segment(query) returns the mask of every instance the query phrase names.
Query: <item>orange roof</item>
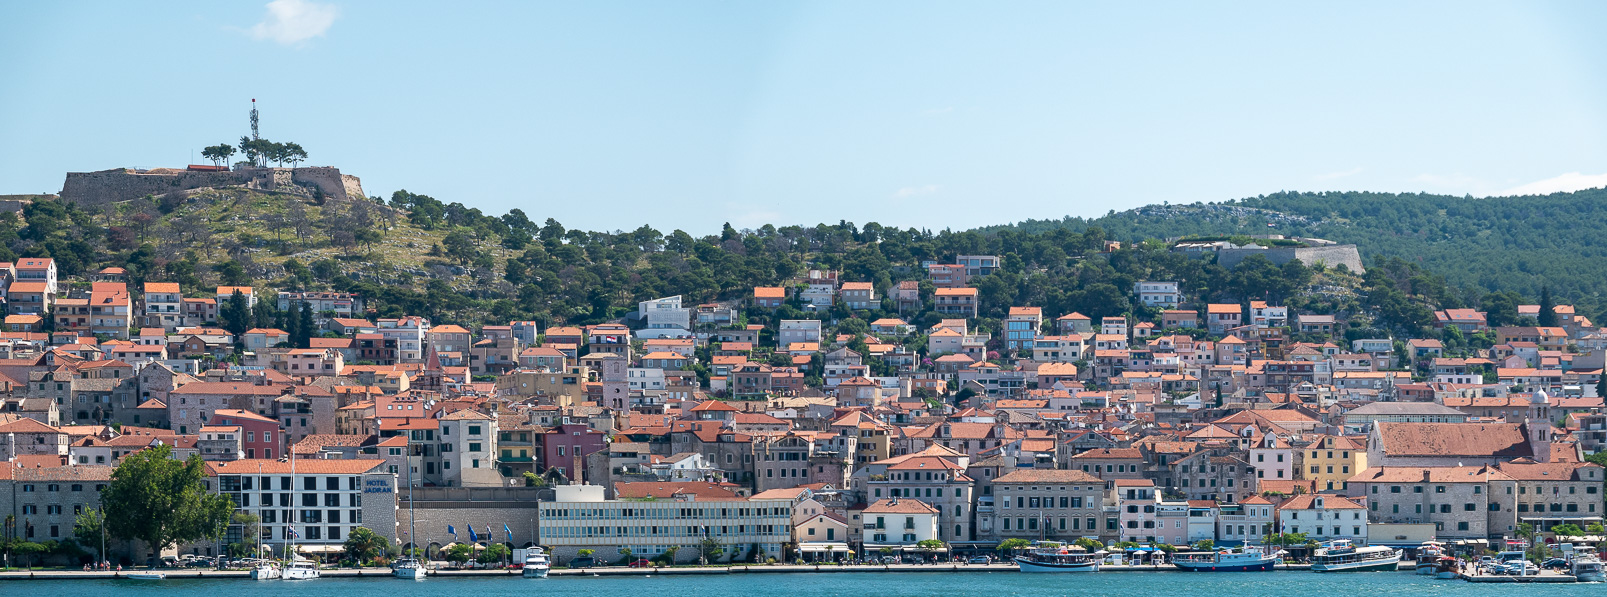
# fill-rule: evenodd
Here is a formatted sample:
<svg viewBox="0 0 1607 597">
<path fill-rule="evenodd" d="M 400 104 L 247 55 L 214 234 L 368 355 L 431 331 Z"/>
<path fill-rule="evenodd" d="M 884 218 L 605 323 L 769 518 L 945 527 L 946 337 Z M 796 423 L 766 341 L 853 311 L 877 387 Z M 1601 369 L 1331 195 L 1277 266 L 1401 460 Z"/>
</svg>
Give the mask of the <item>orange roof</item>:
<svg viewBox="0 0 1607 597">
<path fill-rule="evenodd" d="M 148 282 L 143 285 L 146 293 L 176 293 L 180 292 L 180 285 L 177 283 L 163 282 Z"/>
<path fill-rule="evenodd" d="M 754 288 L 754 298 L 785 298 L 785 290 L 781 287 L 764 287 L 760 286 Z"/>
<path fill-rule="evenodd" d="M 978 289 L 973 287 L 966 287 L 964 288 L 939 288 L 934 291 L 936 296 L 978 296 Z"/>
</svg>

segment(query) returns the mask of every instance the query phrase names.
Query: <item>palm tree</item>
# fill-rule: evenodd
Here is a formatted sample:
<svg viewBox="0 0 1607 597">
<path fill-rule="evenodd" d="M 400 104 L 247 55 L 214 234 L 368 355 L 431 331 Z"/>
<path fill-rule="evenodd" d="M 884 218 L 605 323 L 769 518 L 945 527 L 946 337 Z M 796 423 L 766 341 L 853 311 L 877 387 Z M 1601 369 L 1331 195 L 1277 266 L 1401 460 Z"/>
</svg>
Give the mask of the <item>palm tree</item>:
<svg viewBox="0 0 1607 597">
<path fill-rule="evenodd" d="M 390 540 L 365 527 L 356 527 L 350 532 L 344 544 L 344 549 L 348 555 L 359 562 L 370 561 L 386 554 L 389 550 Z"/>
</svg>

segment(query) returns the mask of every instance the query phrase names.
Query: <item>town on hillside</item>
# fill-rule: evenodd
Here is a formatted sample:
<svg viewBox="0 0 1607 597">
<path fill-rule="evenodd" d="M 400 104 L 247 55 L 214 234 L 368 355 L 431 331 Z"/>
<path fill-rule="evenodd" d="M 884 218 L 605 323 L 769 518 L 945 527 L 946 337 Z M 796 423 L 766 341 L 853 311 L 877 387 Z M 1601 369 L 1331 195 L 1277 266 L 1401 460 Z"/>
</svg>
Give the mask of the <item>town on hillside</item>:
<svg viewBox="0 0 1607 597">
<path fill-rule="evenodd" d="M 1492 327 L 1490 313 L 1462 307 L 1436 311 L 1420 337 L 1397 337 L 1334 315 L 1299 312 L 1277 301 L 1209 302 L 1174 280 L 1142 280 L 1125 289 L 1126 314 L 1097 317 L 1012 304 L 995 328 L 980 327 L 978 287 L 1004 267 L 1002 255 L 956 255 L 886 287 L 829 269 L 808 269 L 779 285 L 754 287 L 740 300 L 692 305 L 677 295 L 640 301 L 630 316 L 590 326 L 515 320 L 473 329 L 415 314 L 381 318 L 358 294 L 146 281 L 138 286 L 117 266 L 63 280 L 50 257 L 0 263 L 6 311 L 0 342 L 0 506 L 7 545 L 30 543 L 36 561 L 77 567 L 105 548 L 109 562 L 138 566 L 161 559 L 296 553 L 333 562 L 348 559 L 353 537 L 372 537 L 425 559 L 469 558 L 467 545 L 545 548 L 556 563 L 780 562 L 984 557 L 1041 540 L 1106 548 L 1176 549 L 1276 545 L 1298 559 L 1320 541 L 1409 548 L 1432 544 L 1499 550 L 1510 541 L 1539 545 L 1603 533 L 1604 362 L 1607 332 L 1548 294 Z M 148 465 L 151 455 L 199 462 L 205 495 L 227 497 L 228 522 L 165 546 L 113 536 L 83 522 L 86 511 L 128 516 L 124 502 L 101 503 L 130 461 Z M 1201 242 L 1186 248 L 1205 255 L 1229 247 Z"/>
</svg>

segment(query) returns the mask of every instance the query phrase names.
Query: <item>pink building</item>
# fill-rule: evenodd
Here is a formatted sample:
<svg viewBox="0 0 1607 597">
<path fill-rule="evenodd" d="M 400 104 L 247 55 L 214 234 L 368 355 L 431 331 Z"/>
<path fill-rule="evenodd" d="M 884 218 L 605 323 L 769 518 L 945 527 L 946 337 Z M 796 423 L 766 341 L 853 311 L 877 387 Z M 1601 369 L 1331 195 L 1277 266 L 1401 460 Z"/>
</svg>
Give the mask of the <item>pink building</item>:
<svg viewBox="0 0 1607 597">
<path fill-rule="evenodd" d="M 279 432 L 280 427 L 276 420 L 243 410 L 221 409 L 214 412 L 210 425 L 237 426 L 241 428 L 241 448 L 246 459 L 275 459 L 283 455 L 282 439 Z"/>
</svg>

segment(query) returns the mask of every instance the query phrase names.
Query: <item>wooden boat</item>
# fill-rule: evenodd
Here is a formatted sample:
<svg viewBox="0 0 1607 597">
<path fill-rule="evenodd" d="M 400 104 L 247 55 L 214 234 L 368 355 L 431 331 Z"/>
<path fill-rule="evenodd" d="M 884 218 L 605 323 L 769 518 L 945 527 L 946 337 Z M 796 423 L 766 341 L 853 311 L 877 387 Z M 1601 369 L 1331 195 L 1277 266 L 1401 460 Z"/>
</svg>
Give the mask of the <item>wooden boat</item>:
<svg viewBox="0 0 1607 597">
<path fill-rule="evenodd" d="M 1071 550 L 1057 544 L 1038 547 L 1023 555 L 1014 558 L 1020 572 L 1059 572 L 1063 573 L 1086 572 L 1098 572 L 1104 551 L 1092 552 Z"/>
<path fill-rule="evenodd" d="M 1360 571 L 1397 571 L 1401 556 L 1400 550 L 1381 546 L 1355 547 L 1349 540 L 1336 540 L 1317 550 L 1311 559 L 1311 571 L 1318 572 Z"/>
</svg>

